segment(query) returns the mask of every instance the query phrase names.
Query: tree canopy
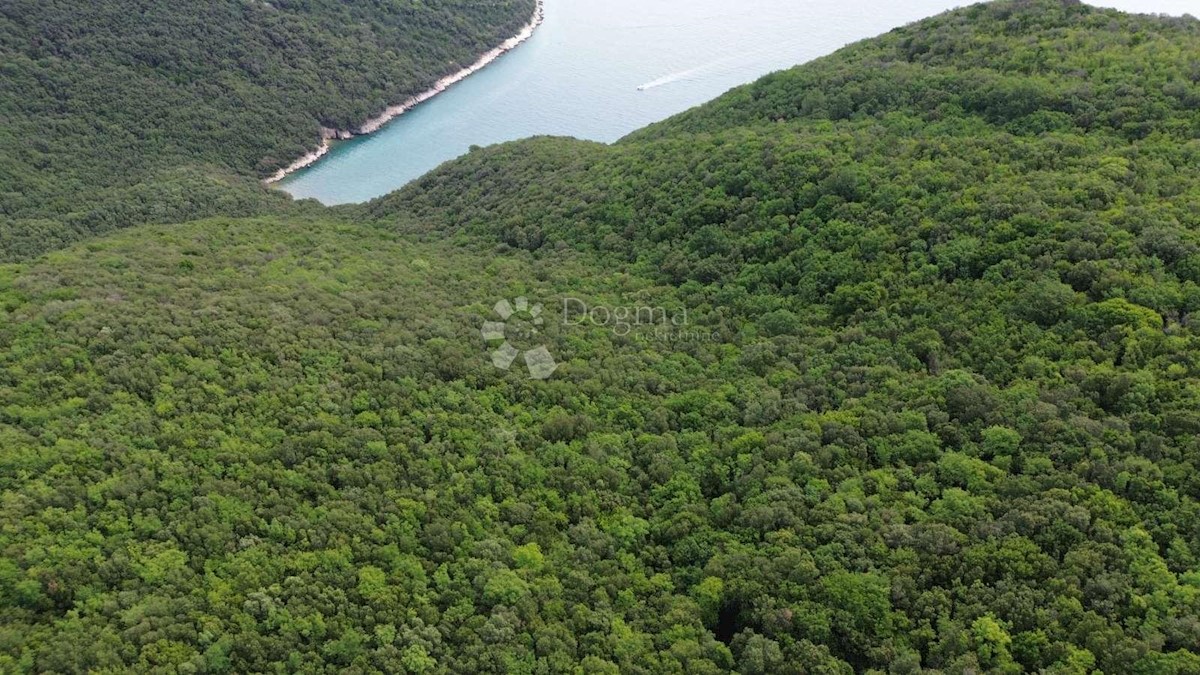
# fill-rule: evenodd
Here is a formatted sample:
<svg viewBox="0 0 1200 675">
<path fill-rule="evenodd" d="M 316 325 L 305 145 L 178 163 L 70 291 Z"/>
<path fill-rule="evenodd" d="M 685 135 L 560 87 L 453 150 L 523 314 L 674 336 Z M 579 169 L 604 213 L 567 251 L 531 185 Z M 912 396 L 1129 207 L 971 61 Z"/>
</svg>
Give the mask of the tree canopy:
<svg viewBox="0 0 1200 675">
<path fill-rule="evenodd" d="M 321 126 L 346 130 L 423 90 L 516 33 L 533 13 L 534 0 L 388 0 L 368 3 L 331 0 L 87 0 L 5 0 L 0 11 L 0 207 L 0 259 L 20 259 L 88 236 L 139 223 L 179 222 L 211 215 L 248 215 L 286 209 L 286 196 L 263 189 L 257 182 L 317 147 Z"/>
<path fill-rule="evenodd" d="M 949 12 L 765 79 L 611 145 L 544 137 L 478 150 L 369 205 L 133 227 L 0 269 L 0 672 L 44 672 L 1119 673 L 1200 673 L 1200 331 L 1200 21 L 1136 16 L 1055 0 L 1008 0 Z M 548 380 L 492 364 L 497 301 L 521 297 L 545 308 L 523 346 L 544 345 L 558 365 Z"/>
</svg>

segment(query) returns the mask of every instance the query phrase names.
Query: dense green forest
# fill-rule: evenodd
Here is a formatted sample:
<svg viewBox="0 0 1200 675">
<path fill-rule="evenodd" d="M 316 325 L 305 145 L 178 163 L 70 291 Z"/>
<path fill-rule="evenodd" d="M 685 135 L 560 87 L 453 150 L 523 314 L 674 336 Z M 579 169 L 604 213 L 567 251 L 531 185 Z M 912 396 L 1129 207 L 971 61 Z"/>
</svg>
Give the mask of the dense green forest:
<svg viewBox="0 0 1200 675">
<path fill-rule="evenodd" d="M 258 182 L 317 146 L 320 126 L 348 130 L 469 63 L 519 30 L 531 17 L 535 0 L 380 0 L 368 3 L 327 0 L 4 0 L 0 10 L 0 259 L 20 259 L 94 234 L 145 222 L 179 222 L 211 215 L 247 215 L 287 209 L 285 196 L 264 189 Z"/>
<path fill-rule="evenodd" d="M 1200 672 L 1200 103 L 1200 21 L 1132 16 L 1058 0 L 1006 0 L 944 14 L 767 78 L 612 145 L 546 137 L 477 150 L 393 194 L 365 205 L 133 227 L 0 269 L 0 672 L 1011 673 L 1181 675 Z M 544 344 L 559 366 L 548 380 L 493 365 L 485 328 L 499 300 L 525 297 L 546 307 L 536 333 L 511 336 L 522 349 Z"/>
</svg>

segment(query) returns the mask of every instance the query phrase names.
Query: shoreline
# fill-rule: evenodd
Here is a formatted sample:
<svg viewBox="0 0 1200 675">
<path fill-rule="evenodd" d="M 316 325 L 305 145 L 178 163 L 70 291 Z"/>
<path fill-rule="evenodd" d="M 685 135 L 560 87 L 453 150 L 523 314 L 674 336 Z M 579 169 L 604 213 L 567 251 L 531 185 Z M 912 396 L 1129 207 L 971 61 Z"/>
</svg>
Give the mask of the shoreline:
<svg viewBox="0 0 1200 675">
<path fill-rule="evenodd" d="M 515 35 L 480 56 L 473 64 L 440 79 L 429 89 L 407 99 L 402 103 L 388 107 L 380 114 L 370 118 L 353 130 L 341 130 L 321 127 L 321 142 L 318 148 L 306 154 L 262 181 L 268 185 L 281 181 L 290 174 L 312 165 L 330 151 L 332 139 L 344 140 L 373 133 L 384 127 L 390 121 L 442 93 L 452 86 L 481 70 L 531 37 L 544 20 L 544 0 L 537 0 L 534 13 L 529 22 Z"/>
</svg>

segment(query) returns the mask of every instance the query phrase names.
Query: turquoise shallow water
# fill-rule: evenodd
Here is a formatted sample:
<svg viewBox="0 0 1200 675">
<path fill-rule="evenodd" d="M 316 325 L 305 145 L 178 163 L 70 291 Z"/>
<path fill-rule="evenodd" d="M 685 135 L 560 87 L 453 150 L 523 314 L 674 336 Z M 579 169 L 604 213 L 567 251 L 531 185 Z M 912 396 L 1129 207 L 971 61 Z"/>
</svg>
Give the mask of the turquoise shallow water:
<svg viewBox="0 0 1200 675">
<path fill-rule="evenodd" d="M 320 162 L 285 179 L 278 186 L 299 198 L 314 198 L 329 204 L 365 201 L 398 188 L 444 162 L 466 153 L 471 145 L 485 145 L 536 135 L 566 135 L 609 143 L 637 129 L 704 102 L 767 73 L 827 54 L 842 46 L 966 3 L 952 0 L 545 0 L 546 20 L 531 39 L 490 66 L 388 124 L 377 133 L 340 143 Z M 1095 3 L 1131 11 L 1199 14 L 1200 0 L 1107 0 Z"/>
</svg>

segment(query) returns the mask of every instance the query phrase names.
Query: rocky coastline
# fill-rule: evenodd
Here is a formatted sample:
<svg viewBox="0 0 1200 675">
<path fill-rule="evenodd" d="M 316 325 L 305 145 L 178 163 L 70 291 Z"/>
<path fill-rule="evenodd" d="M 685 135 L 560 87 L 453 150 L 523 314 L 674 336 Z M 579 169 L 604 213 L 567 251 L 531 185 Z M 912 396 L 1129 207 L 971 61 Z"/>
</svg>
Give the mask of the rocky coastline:
<svg viewBox="0 0 1200 675">
<path fill-rule="evenodd" d="M 332 140 L 345 140 L 358 136 L 374 133 L 397 117 L 442 93 L 452 86 L 481 70 L 531 37 L 544 18 L 544 6 L 542 0 L 538 0 L 532 19 L 517 34 L 480 56 L 473 64 L 439 80 L 430 88 L 396 105 L 390 106 L 378 115 L 367 120 L 353 130 L 344 130 L 321 127 L 319 147 L 306 154 L 265 180 L 267 184 L 278 182 L 290 174 L 313 164 L 329 152 Z"/>
</svg>

